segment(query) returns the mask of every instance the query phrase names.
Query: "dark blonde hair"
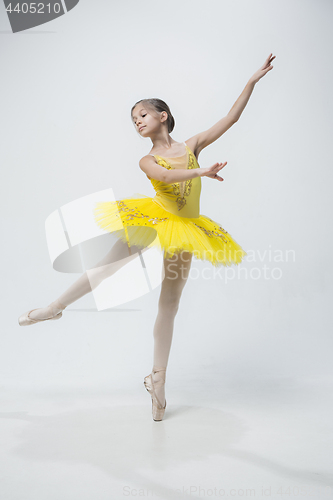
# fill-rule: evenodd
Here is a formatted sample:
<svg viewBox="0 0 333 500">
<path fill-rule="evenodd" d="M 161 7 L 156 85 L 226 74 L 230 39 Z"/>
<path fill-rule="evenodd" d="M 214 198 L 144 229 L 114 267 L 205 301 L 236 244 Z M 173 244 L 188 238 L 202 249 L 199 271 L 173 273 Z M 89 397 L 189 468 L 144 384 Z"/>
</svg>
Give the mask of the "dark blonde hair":
<svg viewBox="0 0 333 500">
<path fill-rule="evenodd" d="M 168 117 L 166 122 L 167 124 L 168 133 L 171 133 L 175 125 L 175 121 L 173 116 L 168 105 L 162 100 L 157 98 L 151 98 L 147 99 L 143 99 L 135 103 L 131 109 L 131 117 L 133 120 L 132 115 L 133 109 L 141 102 L 151 113 L 156 115 L 163 111 L 167 112 Z"/>
</svg>

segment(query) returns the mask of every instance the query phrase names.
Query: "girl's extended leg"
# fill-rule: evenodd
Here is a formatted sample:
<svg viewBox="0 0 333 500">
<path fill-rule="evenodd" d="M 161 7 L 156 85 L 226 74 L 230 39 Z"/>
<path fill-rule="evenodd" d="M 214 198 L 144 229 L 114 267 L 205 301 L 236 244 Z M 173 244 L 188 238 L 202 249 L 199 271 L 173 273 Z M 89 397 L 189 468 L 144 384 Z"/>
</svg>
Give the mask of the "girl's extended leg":
<svg viewBox="0 0 333 500">
<path fill-rule="evenodd" d="M 105 257 L 95 265 L 92 269 L 88 270 L 62 294 L 58 298 L 58 299 L 45 308 L 40 308 L 33 311 L 28 316 L 33 319 L 42 319 L 52 317 L 77 300 L 94 289 L 105 279 L 113 274 L 137 256 L 138 251 L 144 252 L 148 247 L 143 249 L 135 246 L 130 246 L 130 252 L 127 244 L 118 239 L 117 241 Z"/>
<path fill-rule="evenodd" d="M 165 371 L 153 373 L 156 368 L 162 368 L 166 370 L 172 341 L 173 334 L 174 320 L 178 310 L 182 292 L 189 275 L 192 259 L 192 253 L 183 251 L 182 253 L 176 254 L 170 259 L 164 259 L 164 265 L 165 277 L 162 283 L 160 296 L 158 306 L 158 312 L 153 331 L 154 341 L 154 349 L 153 368 L 152 375 L 154 382 L 165 379 Z M 164 384 L 158 384 L 155 390 L 158 399 L 164 406 L 165 398 Z"/>
</svg>

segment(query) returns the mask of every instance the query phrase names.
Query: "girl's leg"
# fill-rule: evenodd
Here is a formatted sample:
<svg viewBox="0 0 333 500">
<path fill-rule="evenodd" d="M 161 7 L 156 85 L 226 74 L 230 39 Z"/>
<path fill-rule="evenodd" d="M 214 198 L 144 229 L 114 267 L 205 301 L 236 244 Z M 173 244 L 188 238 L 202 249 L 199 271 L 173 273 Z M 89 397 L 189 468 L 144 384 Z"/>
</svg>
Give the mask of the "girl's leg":
<svg viewBox="0 0 333 500">
<path fill-rule="evenodd" d="M 37 309 L 29 314 L 29 317 L 33 319 L 43 319 L 53 317 L 68 306 L 97 287 L 103 280 L 112 275 L 121 268 L 136 257 L 138 251 L 144 252 L 148 247 L 143 249 L 135 246 L 128 247 L 127 243 L 117 240 L 115 244 L 105 257 L 100 261 L 91 269 L 87 271 L 62 294 L 56 300 L 46 307 Z"/>
<path fill-rule="evenodd" d="M 181 254 L 175 255 L 170 259 L 164 259 L 164 265 L 165 277 L 162 283 L 160 296 L 158 306 L 158 312 L 153 331 L 154 341 L 154 356 L 152 376 L 154 382 L 165 379 L 165 371 L 167 366 L 173 335 L 174 320 L 178 310 L 182 292 L 189 275 L 192 259 L 192 253 L 183 251 Z M 155 388 L 156 395 L 163 406 L 165 399 L 164 384 L 158 384 L 159 387 Z M 155 368 L 164 369 L 163 371 L 154 373 Z"/>
</svg>

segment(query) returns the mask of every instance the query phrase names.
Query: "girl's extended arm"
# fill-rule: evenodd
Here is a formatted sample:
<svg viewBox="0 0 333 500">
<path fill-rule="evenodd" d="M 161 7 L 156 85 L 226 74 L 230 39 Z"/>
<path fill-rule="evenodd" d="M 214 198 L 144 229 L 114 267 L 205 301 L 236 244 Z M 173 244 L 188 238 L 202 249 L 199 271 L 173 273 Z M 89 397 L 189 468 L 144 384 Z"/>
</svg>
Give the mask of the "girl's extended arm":
<svg viewBox="0 0 333 500">
<path fill-rule="evenodd" d="M 163 182 L 169 184 L 185 181 L 193 178 L 206 176 L 221 181 L 225 180 L 216 174 L 228 163 L 216 163 L 210 167 L 206 168 L 184 169 L 167 169 L 159 165 L 155 161 L 150 155 L 147 155 L 140 160 L 139 165 L 142 171 L 149 177 Z"/>
<path fill-rule="evenodd" d="M 206 168 L 186 169 L 175 169 L 167 170 L 165 174 L 165 178 L 167 179 L 163 182 L 170 184 L 180 182 L 198 177 L 203 177 L 205 176 L 213 178 L 217 180 L 223 181 L 224 179 L 216 174 L 228 163 L 227 162 L 223 163 L 216 163 L 210 167 Z"/>
<path fill-rule="evenodd" d="M 228 113 L 228 114 L 207 130 L 195 135 L 195 136 L 187 141 L 195 140 L 195 145 L 193 150 L 198 155 L 202 149 L 206 147 L 215 141 L 229 129 L 233 124 L 237 122 L 243 111 L 251 95 L 255 85 L 265 74 L 273 68 L 271 63 L 275 57 L 271 53 L 259 70 L 254 73 L 247 83 L 244 89 Z"/>
<path fill-rule="evenodd" d="M 254 81 L 250 79 L 247 83 L 244 89 L 230 110 L 227 115 L 232 123 L 233 123 L 237 122 L 243 111 L 253 91 L 255 85 Z"/>
</svg>

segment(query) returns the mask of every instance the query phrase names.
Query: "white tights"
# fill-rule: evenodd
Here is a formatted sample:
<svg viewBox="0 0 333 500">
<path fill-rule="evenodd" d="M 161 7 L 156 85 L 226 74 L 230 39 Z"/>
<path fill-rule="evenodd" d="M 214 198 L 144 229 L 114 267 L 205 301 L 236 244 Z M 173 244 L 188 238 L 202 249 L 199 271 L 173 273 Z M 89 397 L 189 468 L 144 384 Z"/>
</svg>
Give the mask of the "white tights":
<svg viewBox="0 0 333 500">
<path fill-rule="evenodd" d="M 165 276 L 162 282 L 158 308 L 158 312 L 153 331 L 154 343 L 153 368 L 167 368 L 173 333 L 174 320 L 178 310 L 181 295 L 189 274 L 192 257 L 190 253 L 185 251 L 180 254 L 176 254 L 170 259 L 164 259 L 163 263 Z M 91 269 L 86 272 L 52 303 L 47 308 L 39 308 L 29 314 L 32 319 L 41 319 L 51 317 L 55 315 L 66 307 L 94 289 L 105 279 L 112 275 L 137 256 L 137 251 L 145 252 L 148 248 L 143 249 L 133 246 L 129 247 L 119 239 L 107 255 Z M 156 395 L 161 403 L 165 402 L 164 386 L 156 388 Z M 152 376 L 155 382 L 166 377 L 158 372 Z"/>
</svg>

